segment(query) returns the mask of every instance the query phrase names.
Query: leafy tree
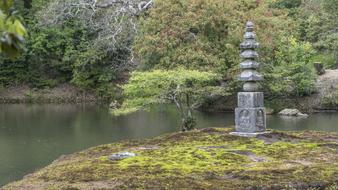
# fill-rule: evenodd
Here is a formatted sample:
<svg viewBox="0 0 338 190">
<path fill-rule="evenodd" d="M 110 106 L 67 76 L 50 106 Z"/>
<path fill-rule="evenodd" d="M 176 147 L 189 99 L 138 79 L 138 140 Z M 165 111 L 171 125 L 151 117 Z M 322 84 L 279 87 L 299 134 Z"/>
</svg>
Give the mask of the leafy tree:
<svg viewBox="0 0 338 190">
<path fill-rule="evenodd" d="M 15 11 L 13 11 L 13 1 L 11 0 L 2 0 L 0 3 L 0 53 L 2 52 L 6 53 L 9 57 L 14 58 L 18 55 L 19 51 L 22 49 L 22 45 L 24 41 L 24 38 L 27 33 L 25 28 L 20 21 Z"/>
<path fill-rule="evenodd" d="M 299 24 L 299 29 L 301 36 L 300 36 L 302 40 L 311 42 L 318 53 L 314 61 L 320 61 L 324 63 L 327 67 L 332 68 L 338 68 L 338 15 L 337 11 L 338 7 L 338 0 L 305 0 L 300 7 L 299 12 L 297 16 L 297 20 Z"/>
<path fill-rule="evenodd" d="M 338 104 L 338 83 L 336 86 L 336 94 L 335 92 L 336 96 L 336 101 L 335 102 L 337 106 Z"/>
<path fill-rule="evenodd" d="M 16 70 L 16 73 L 21 73 L 23 69 L 16 67 L 19 63 L 28 67 L 25 72 L 35 73 L 30 77 L 19 77 L 27 79 L 20 83 L 27 83 L 35 87 L 42 87 L 54 85 L 60 83 L 72 83 L 86 90 L 90 90 L 105 98 L 111 98 L 112 94 L 116 91 L 116 83 L 120 82 L 125 80 L 125 75 L 134 64 L 132 57 L 132 46 L 134 34 L 137 32 L 136 21 L 137 13 L 146 10 L 151 4 L 142 5 L 140 0 L 112 1 L 108 2 L 92 0 L 68 0 L 70 1 L 58 0 L 54 1 L 48 0 L 25 0 L 23 1 L 17 1 L 17 6 L 21 8 L 23 12 L 26 12 L 25 17 L 27 23 L 30 31 L 30 35 L 27 46 L 28 51 L 18 60 L 14 62 L 6 59 L 6 69 L 5 76 L 0 77 L 6 84 L 10 83 L 16 79 L 9 74 Z"/>
<path fill-rule="evenodd" d="M 64 83 L 72 81 L 74 64 L 81 53 L 87 47 L 88 33 L 85 28 L 79 23 L 75 21 L 70 21 L 64 24 L 63 27 L 43 27 L 38 24 L 35 17 L 31 17 L 27 22 L 28 23 L 27 27 L 30 32 L 25 45 L 27 50 L 24 52 L 14 61 L 3 58 L 2 63 L 3 72 L 0 72 L 0 80 L 4 85 L 23 84 L 28 84 L 34 87 L 52 87 L 59 83 Z"/>
<path fill-rule="evenodd" d="M 193 107 L 202 102 L 207 95 L 211 93 L 215 93 L 219 94 L 224 93 L 223 89 L 217 86 L 217 82 L 220 78 L 219 75 L 209 72 L 203 72 L 195 70 L 178 69 L 176 70 L 156 70 L 145 72 L 133 72 L 129 81 L 127 84 L 123 85 L 124 95 L 124 101 L 121 108 L 112 111 L 115 115 L 124 114 L 136 111 L 140 109 L 145 109 L 153 104 L 164 103 L 174 103 L 181 116 L 182 120 L 181 130 L 186 131 L 195 128 L 196 122 L 192 111 Z"/>
<path fill-rule="evenodd" d="M 116 91 L 116 83 L 125 80 L 125 74 L 133 65 L 131 57 L 131 46 L 136 28 L 135 20 L 136 16 L 133 11 L 139 1 L 130 0 L 106 5 L 103 1 L 97 2 L 94 0 L 77 0 L 67 1 L 59 0 L 55 1 L 47 0 L 22 1 L 16 1 L 15 6 L 19 8 L 24 14 L 25 21 L 30 34 L 27 38 L 26 51 L 15 61 L 0 57 L 1 62 L 0 81 L 4 86 L 19 84 L 27 84 L 33 87 L 52 87 L 61 83 L 72 83 L 86 90 L 94 91 L 98 95 L 107 98 L 111 98 Z"/>
<path fill-rule="evenodd" d="M 79 56 L 81 60 L 76 65 L 75 70 L 76 74 L 74 81 L 79 84 L 92 83 L 98 78 L 100 77 L 87 70 L 82 69 L 84 68 L 93 68 L 97 69 L 102 68 L 104 71 L 112 73 L 116 77 L 119 73 L 123 73 L 134 64 L 134 60 L 132 56 L 132 49 L 131 47 L 138 28 L 136 22 L 137 15 L 151 5 L 151 0 L 144 5 L 144 1 L 136 0 L 112 1 L 82 0 L 67 0 L 69 1 L 58 0 L 49 2 L 44 10 L 39 11 L 37 14 L 41 19 L 39 21 L 40 24 L 48 27 L 61 27 L 66 23 L 70 21 L 75 21 L 82 24 L 91 34 L 86 51 Z M 85 57 L 90 61 L 86 62 L 84 56 L 92 56 L 93 52 L 97 53 L 95 64 L 91 58 L 92 57 Z M 94 78 L 94 81 L 78 81 L 81 77 L 81 80 L 85 79 Z M 110 77 L 105 75 L 104 78 L 108 78 Z M 82 72 L 85 76 L 80 76 Z M 90 88 L 91 86 L 86 86 Z"/>
<path fill-rule="evenodd" d="M 314 51 L 310 43 L 306 42 L 298 42 L 294 37 L 284 38 L 281 42 L 281 44 L 277 50 L 275 59 L 276 59 L 275 63 L 271 66 L 266 75 L 267 81 L 271 81 L 268 83 L 268 87 L 272 93 L 276 95 L 280 95 L 298 97 L 311 94 L 314 90 L 315 78 L 316 80 L 315 73 L 311 60 L 315 52 Z"/>
<path fill-rule="evenodd" d="M 24 13 L 25 25 L 30 33 L 26 38 L 26 50 L 14 61 L 0 55 L 0 81 L 2 85 L 28 84 L 34 87 L 52 87 L 57 84 L 70 82 L 79 87 L 97 92 L 100 96 L 113 97 L 117 84 L 125 82 L 129 78 L 128 72 L 134 70 L 138 63 L 144 70 L 161 69 L 176 69 L 180 67 L 188 69 L 218 73 L 227 84 L 231 92 L 235 92 L 238 85 L 234 81 L 238 73 L 239 57 L 239 43 L 243 40 L 244 24 L 247 20 L 254 20 L 258 40 L 261 44 L 259 52 L 261 57 L 260 62 L 263 66 L 262 73 L 267 76 L 266 85 L 270 95 L 282 95 L 284 90 L 289 95 L 305 95 L 311 93 L 312 77 L 311 61 L 321 61 L 328 67 L 338 66 L 337 0 L 235 0 L 165 0 L 149 0 L 145 3 L 140 0 L 110 1 L 84 0 L 19 0 L 14 2 L 15 9 Z M 17 14 L 5 8 L 0 19 L 1 38 L 8 33 L 8 26 L 15 26 L 14 31 L 21 28 Z M 309 41 L 317 53 L 312 57 L 312 51 L 306 50 Z M 12 0 L 0 1 L 2 8 L 7 1 L 6 7 L 11 7 Z M 286 39 L 290 36 L 295 36 L 296 45 L 292 45 L 291 41 Z M 283 79 L 291 79 L 298 82 L 294 84 Z M 296 72 L 309 72 L 310 75 L 302 74 Z"/>
<path fill-rule="evenodd" d="M 297 8 L 301 5 L 302 1 L 303 0 L 277 0 L 277 1 L 272 3 L 271 6 L 271 7 L 283 9 L 285 8 L 288 9 L 292 9 Z"/>
<path fill-rule="evenodd" d="M 253 20 L 256 25 L 256 30 L 261 46 L 261 54 L 264 62 L 268 63 L 274 54 L 275 45 L 281 38 L 284 33 L 293 34 L 294 22 L 287 16 L 288 12 L 283 10 L 270 8 L 271 1 L 263 1 L 241 0 L 236 1 L 212 0 L 196 0 L 192 1 L 180 0 L 157 0 L 152 9 L 141 17 L 139 23 L 140 29 L 134 45 L 136 54 L 139 58 L 142 65 L 145 69 L 172 69 L 182 66 L 189 69 L 194 69 L 211 70 L 221 74 L 226 79 L 233 79 L 237 74 L 239 59 L 239 44 L 243 40 L 244 24 L 249 20 Z"/>
<path fill-rule="evenodd" d="M 329 30 L 328 32 L 327 30 L 327 37 L 328 47 L 332 47 L 330 48 L 333 52 L 333 56 L 334 64 L 335 68 L 338 68 L 338 10 L 338 0 L 325 0 L 323 3 L 324 9 L 326 12 L 328 16 L 328 25 L 330 25 Z"/>
</svg>

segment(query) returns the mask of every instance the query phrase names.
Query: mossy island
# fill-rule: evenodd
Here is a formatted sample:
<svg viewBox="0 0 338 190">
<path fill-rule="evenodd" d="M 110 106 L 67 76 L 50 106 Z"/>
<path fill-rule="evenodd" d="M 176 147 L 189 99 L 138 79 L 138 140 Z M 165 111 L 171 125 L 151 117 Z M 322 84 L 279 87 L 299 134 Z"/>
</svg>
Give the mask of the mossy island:
<svg viewBox="0 0 338 190">
<path fill-rule="evenodd" d="M 338 188 L 338 137 L 337 133 L 309 132 L 287 132 L 275 131 L 252 138 L 233 136 L 228 133 L 233 129 L 221 128 L 208 128 L 210 129 L 194 130 L 189 132 L 169 134 L 150 139 L 125 141 L 118 143 L 104 145 L 66 156 L 61 157 L 50 165 L 26 177 L 20 181 L 12 183 L 2 188 L 2 190 L 51 189 L 91 189 L 233 189 L 325 189 L 332 190 Z M 125 151 L 134 152 L 136 156 L 117 161 L 108 160 L 109 155 Z"/>
<path fill-rule="evenodd" d="M 317 112 L 338 112 L 338 0 L 65 0 L 1 0 L 0 8 L 0 190 L 51 190 L 172 189 L 277 190 L 281 189 L 338 190 L 338 132 L 337 124 L 338 116 L 330 113 L 310 115 Z M 54 103 L 42 106 L 24 105 L 6 105 L 14 103 Z M 163 105 L 167 108 L 147 114 L 154 107 Z M 208 111 L 222 111 L 216 118 L 209 113 L 201 114 Z M 89 108 L 82 103 L 105 104 Z M 60 107 L 55 104 L 75 104 Z M 214 126 L 223 126 L 227 128 L 209 128 Z M 162 135 L 177 130 L 181 132 Z M 235 112 L 230 116 L 224 111 Z"/>
</svg>

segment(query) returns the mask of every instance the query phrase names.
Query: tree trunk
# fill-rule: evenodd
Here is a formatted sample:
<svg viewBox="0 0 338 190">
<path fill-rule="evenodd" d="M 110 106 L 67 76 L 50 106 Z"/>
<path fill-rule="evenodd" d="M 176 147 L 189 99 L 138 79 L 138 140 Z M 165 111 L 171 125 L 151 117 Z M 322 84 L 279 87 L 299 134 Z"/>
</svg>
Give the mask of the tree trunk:
<svg viewBox="0 0 338 190">
<path fill-rule="evenodd" d="M 317 75 L 321 75 L 325 74 L 325 70 L 324 65 L 320 62 L 315 62 L 314 64 L 315 70 L 316 68 Z"/>
<path fill-rule="evenodd" d="M 189 131 L 195 128 L 196 126 L 196 119 L 193 117 L 192 110 L 190 102 L 190 97 L 188 93 L 184 95 L 186 95 L 186 108 L 187 108 L 186 112 L 187 112 L 184 116 L 182 120 L 182 128 L 181 126 L 182 131 Z"/>
<path fill-rule="evenodd" d="M 188 114 L 188 116 L 182 119 L 181 129 L 183 132 L 193 130 L 196 126 L 196 119 L 191 115 L 189 116 Z"/>
</svg>

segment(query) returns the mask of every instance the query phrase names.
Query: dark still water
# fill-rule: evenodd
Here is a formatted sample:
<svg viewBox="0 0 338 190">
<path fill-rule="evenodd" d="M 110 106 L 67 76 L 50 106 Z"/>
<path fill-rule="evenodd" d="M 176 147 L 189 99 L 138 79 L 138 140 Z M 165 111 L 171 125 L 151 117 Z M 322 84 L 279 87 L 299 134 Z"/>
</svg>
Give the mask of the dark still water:
<svg viewBox="0 0 338 190">
<path fill-rule="evenodd" d="M 83 105 L 0 105 L 0 187 L 9 182 L 20 179 L 25 175 L 37 169 L 47 165 L 57 158 L 64 154 L 68 154 L 85 149 L 93 146 L 115 142 L 120 140 L 152 137 L 171 132 L 178 131 L 179 118 L 173 107 L 155 107 L 148 112 L 139 112 L 126 116 L 114 117 L 109 113 L 108 109 L 97 106 Z M 338 132 L 338 114 L 317 114 L 305 119 L 283 119 L 276 116 L 272 116 L 268 117 L 268 127 L 281 130 L 317 130 Z M 230 113 L 203 113 L 197 112 L 198 124 L 198 128 L 213 127 L 228 127 L 233 125 L 234 116 Z"/>
</svg>

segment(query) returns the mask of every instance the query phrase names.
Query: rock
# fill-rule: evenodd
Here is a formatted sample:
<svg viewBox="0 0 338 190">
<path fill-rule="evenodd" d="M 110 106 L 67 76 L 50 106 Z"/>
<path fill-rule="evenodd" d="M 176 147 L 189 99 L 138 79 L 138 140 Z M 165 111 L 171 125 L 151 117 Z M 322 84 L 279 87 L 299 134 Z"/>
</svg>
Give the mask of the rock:
<svg viewBox="0 0 338 190">
<path fill-rule="evenodd" d="M 120 106 L 119 102 L 117 102 L 116 100 L 112 102 L 111 103 L 109 106 L 110 109 L 116 109 L 120 108 L 121 104 Z"/>
<path fill-rule="evenodd" d="M 119 153 L 113 154 L 108 157 L 110 159 L 108 160 L 114 161 L 121 160 L 131 157 L 135 157 L 136 155 L 135 153 L 127 152 L 123 152 Z"/>
<path fill-rule="evenodd" d="M 299 113 L 298 112 L 297 117 L 308 117 L 310 115 L 307 114 Z"/>
<path fill-rule="evenodd" d="M 300 111 L 296 109 L 285 109 L 281 111 L 277 114 L 279 115 L 290 116 L 297 116 L 298 113 L 300 113 Z"/>
<path fill-rule="evenodd" d="M 277 114 L 279 115 L 286 116 L 301 117 L 308 117 L 308 115 L 306 114 L 301 113 L 299 110 L 295 109 L 285 109 L 281 111 Z"/>
<path fill-rule="evenodd" d="M 275 110 L 271 108 L 268 108 L 267 106 L 266 110 L 266 114 L 269 115 L 273 115 L 275 112 Z"/>
</svg>

